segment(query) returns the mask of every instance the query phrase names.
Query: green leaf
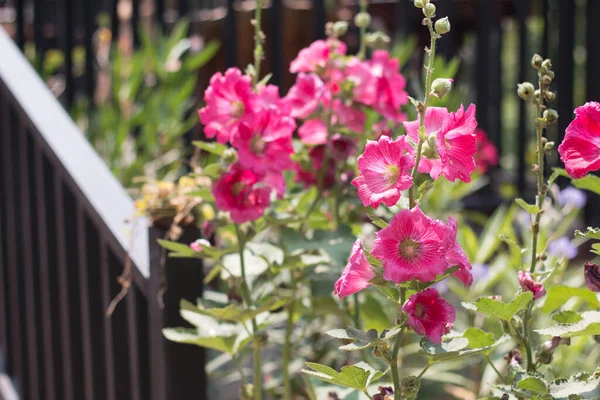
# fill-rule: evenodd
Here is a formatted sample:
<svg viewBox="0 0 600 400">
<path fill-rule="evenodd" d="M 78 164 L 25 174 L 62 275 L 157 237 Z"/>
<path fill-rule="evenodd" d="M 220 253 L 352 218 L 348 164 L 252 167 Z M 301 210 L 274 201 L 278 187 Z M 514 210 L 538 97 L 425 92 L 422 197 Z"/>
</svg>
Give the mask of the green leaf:
<svg viewBox="0 0 600 400">
<path fill-rule="evenodd" d="M 534 295 L 530 292 L 523 292 L 509 303 L 508 304 L 501 301 L 485 297 L 477 299 L 472 305 L 462 303 L 467 307 L 465 308 L 473 309 L 473 305 L 477 311 L 486 315 L 508 321 L 519 311 L 525 309 L 532 300 Z"/>
<path fill-rule="evenodd" d="M 364 322 L 365 329 L 376 329 L 380 331 L 383 330 L 392 324 L 392 323 L 383 303 L 382 305 L 383 298 L 380 296 L 375 296 L 376 293 L 365 293 L 364 300 L 360 306 L 361 310 L 361 316 Z"/>
<path fill-rule="evenodd" d="M 542 211 L 540 209 L 537 205 L 533 205 L 529 204 L 522 199 L 518 197 L 515 201 L 518 205 L 530 214 L 538 214 Z"/>
<path fill-rule="evenodd" d="M 193 191 L 186 193 L 186 196 L 195 197 L 199 197 L 203 199 L 205 201 L 214 201 L 214 197 L 212 193 L 211 188 L 205 187 L 201 188 L 199 188 Z"/>
<path fill-rule="evenodd" d="M 218 178 L 220 176 L 222 169 L 222 165 L 219 163 L 213 163 L 206 166 L 202 169 L 201 175 L 204 175 L 214 179 Z"/>
<path fill-rule="evenodd" d="M 301 372 L 308 375 L 336 385 L 362 390 L 366 390 L 369 385 L 382 377 L 383 373 L 375 370 L 367 364 L 362 361 L 351 366 L 343 366 L 341 372 L 338 372 L 332 368 L 320 364 L 307 362 L 306 364 L 311 370 L 302 369 Z"/>
<path fill-rule="evenodd" d="M 575 323 L 581 321 L 582 317 L 577 312 L 570 310 L 565 310 L 567 311 L 562 311 L 554 313 L 552 316 L 552 320 L 553 320 L 558 323 L 563 324 L 570 324 Z"/>
<path fill-rule="evenodd" d="M 193 141 L 193 145 L 196 147 L 221 157 L 227 148 L 226 146 L 217 142 L 216 142 Z"/>
<path fill-rule="evenodd" d="M 575 288 L 563 285 L 551 286 L 547 291 L 546 298 L 542 310 L 548 314 L 565 304 L 570 299 L 574 297 L 579 297 L 587 302 L 592 308 L 600 308 L 600 303 L 596 294 L 587 288 Z"/>
<path fill-rule="evenodd" d="M 195 329 L 181 328 L 166 328 L 162 330 L 164 337 L 171 341 L 179 343 L 193 344 L 202 347 L 208 348 L 227 353 L 233 353 L 237 339 L 237 335 L 224 337 L 212 335 L 204 336 L 199 334 Z"/>
<path fill-rule="evenodd" d="M 478 263 L 486 263 L 492 256 L 501 244 L 500 235 L 507 230 L 512 228 L 516 206 L 506 209 L 508 208 L 502 204 L 494 213 L 485 226 L 480 238 L 479 246 L 477 254 L 473 262 Z"/>
<path fill-rule="evenodd" d="M 208 63 L 216 54 L 220 46 L 219 42 L 213 40 L 210 42 L 199 52 L 186 58 L 183 67 L 188 72 L 192 72 L 202 67 Z"/>
<path fill-rule="evenodd" d="M 287 301 L 285 300 L 278 300 L 274 298 L 270 298 L 257 307 L 250 310 L 235 304 L 231 304 L 223 308 L 213 307 L 210 308 L 206 306 L 214 304 L 208 301 L 200 299 L 196 312 L 222 320 L 234 322 L 244 322 L 249 320 L 264 312 L 273 310 L 281 307 L 285 305 Z M 182 309 L 184 306 L 189 307 L 194 305 L 183 299 L 181 303 Z"/>
<path fill-rule="evenodd" d="M 545 335 L 565 337 L 574 337 L 592 335 L 600 335 L 600 311 L 585 311 L 580 315 L 581 319 L 580 321 L 570 324 L 561 324 L 547 328 L 535 330 L 538 334 Z"/>
<path fill-rule="evenodd" d="M 590 174 L 586 175 L 584 178 L 578 179 L 572 179 L 564 169 L 554 168 L 554 173 L 556 173 L 561 176 L 571 179 L 572 184 L 577 188 L 590 191 L 600 195 L 600 177 Z"/>
<path fill-rule="evenodd" d="M 541 378 L 533 376 L 527 376 L 526 378 L 519 380 L 516 384 L 516 388 L 518 389 L 536 393 L 544 395 L 548 394 L 548 383 Z"/>
<path fill-rule="evenodd" d="M 222 265 L 218 264 L 210 270 L 208 274 L 204 277 L 203 282 L 206 286 L 207 285 L 215 279 L 221 273 Z"/>
<path fill-rule="evenodd" d="M 443 340 L 442 344 L 437 344 L 430 342 L 427 338 L 423 338 L 420 343 L 421 349 L 419 353 L 426 355 L 432 363 L 461 359 L 473 355 L 485 353 L 492 350 L 509 339 L 509 336 L 502 336 L 501 338 L 490 345 L 474 349 L 469 347 L 470 343 L 469 339 L 462 337 L 456 337 Z"/>
<path fill-rule="evenodd" d="M 401 326 L 397 326 L 390 330 L 383 330 L 381 334 L 380 334 L 374 329 L 364 332 L 355 328 L 337 329 L 331 330 L 327 332 L 328 335 L 338 339 L 349 340 L 353 342 L 340 347 L 341 350 L 350 351 L 355 351 L 373 347 L 397 335 L 401 330 Z"/>
<path fill-rule="evenodd" d="M 380 228 L 385 228 L 389 225 L 387 222 L 375 215 L 370 213 L 367 213 L 367 216 L 370 218 L 372 223 L 376 226 Z"/>
<path fill-rule="evenodd" d="M 574 234 L 575 238 L 586 238 L 591 239 L 600 240 L 600 228 L 598 228 L 588 227 L 586 232 L 581 232 L 580 230 L 576 230 Z"/>
<path fill-rule="evenodd" d="M 468 348 L 474 349 L 479 348 L 490 346 L 494 344 L 493 334 L 485 332 L 480 329 L 476 328 L 468 328 L 463 334 L 464 338 L 468 339 Z"/>
<path fill-rule="evenodd" d="M 185 244 L 166 240 L 158 239 L 158 243 L 164 248 L 170 251 L 187 256 L 192 257 L 195 255 L 195 251 Z"/>
<path fill-rule="evenodd" d="M 557 379 L 550 384 L 550 393 L 553 399 L 568 399 L 572 396 L 581 396 L 580 399 L 592 399 L 596 400 L 600 398 L 600 367 L 593 374 L 585 373 L 579 373 L 567 379 Z"/>
</svg>

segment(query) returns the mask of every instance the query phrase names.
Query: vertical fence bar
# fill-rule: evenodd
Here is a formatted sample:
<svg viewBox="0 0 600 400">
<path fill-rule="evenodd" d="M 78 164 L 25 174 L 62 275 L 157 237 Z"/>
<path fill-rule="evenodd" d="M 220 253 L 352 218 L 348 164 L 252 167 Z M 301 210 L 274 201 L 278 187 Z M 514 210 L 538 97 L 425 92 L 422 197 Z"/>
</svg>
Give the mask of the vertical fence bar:
<svg viewBox="0 0 600 400">
<path fill-rule="evenodd" d="M 139 29 L 141 29 L 139 8 L 140 10 L 140 0 L 131 0 L 132 8 L 131 23 L 132 27 L 133 43 L 135 48 L 138 48 L 140 43 Z"/>
<path fill-rule="evenodd" d="M 6 191 L 4 187 L 2 174 L 0 174 L 0 348 L 6 358 L 8 347 L 8 335 L 7 331 L 8 323 L 7 307 L 5 294 L 7 289 L 5 278 L 8 266 L 6 255 L 7 246 L 5 246 L 5 238 L 8 236 L 4 234 L 4 229 L 7 227 L 6 218 L 3 213 L 8 211 L 4 198 Z M 5 100 L 0 91 L 0 117 L 4 118 Z M 3 143 L 2 139 L 6 126 L 0 118 L 0 143 Z M 4 153 L 9 150 L 0 145 L 0 160 L 5 158 Z"/>
<path fill-rule="evenodd" d="M 405 38 L 409 33 L 410 27 L 409 28 L 411 18 L 410 17 L 410 13 L 412 10 L 412 0 L 396 0 L 396 4 L 395 8 L 397 24 L 395 35 L 400 35 Z"/>
<path fill-rule="evenodd" d="M 494 18 L 493 24 L 491 28 L 492 30 L 490 45 L 490 102 L 495 106 L 490 108 L 488 135 L 497 147 L 499 156 L 502 156 L 502 109 L 501 111 L 503 89 L 502 84 L 502 56 L 503 36 L 502 25 L 499 18 Z"/>
<path fill-rule="evenodd" d="M 325 6 L 325 0 L 313 0 L 314 13 L 315 29 L 315 34 L 317 39 L 321 39 L 325 38 L 326 11 Z"/>
<path fill-rule="evenodd" d="M 543 36 L 542 41 L 542 57 L 549 57 L 549 40 L 550 34 L 549 27 L 550 29 L 549 16 L 549 0 L 543 0 L 542 10 L 544 22 Z M 590 1 L 593 2 L 595 1 Z"/>
<path fill-rule="evenodd" d="M 163 32 L 165 31 L 164 14 L 165 10 L 164 9 L 164 1 L 166 0 L 155 0 L 154 5 L 155 3 L 155 20 L 159 27 Z"/>
<path fill-rule="evenodd" d="M 271 41 L 271 71 L 272 75 L 271 82 L 279 87 L 281 80 L 281 75 L 283 63 L 282 56 L 281 38 L 282 38 L 281 24 L 282 12 L 282 0 L 273 0 L 272 2 L 270 11 L 271 19 L 270 23 L 271 27 L 271 36 L 267 39 Z"/>
<path fill-rule="evenodd" d="M 83 23 L 84 33 L 85 61 L 85 91 L 88 102 L 88 110 L 91 111 L 94 105 L 95 83 L 95 70 L 94 66 L 95 50 L 93 46 L 92 38 L 96 29 L 96 23 L 95 21 L 93 1 L 82 1 L 82 5 L 84 17 L 84 25 Z"/>
<path fill-rule="evenodd" d="M 180 18 L 187 17 L 189 12 L 189 8 L 188 1 L 186 0 L 178 0 L 178 10 L 179 16 Z"/>
<path fill-rule="evenodd" d="M 475 80 L 477 107 L 477 116 L 478 126 L 487 131 L 489 127 L 488 117 L 489 101 L 489 72 L 490 68 L 489 57 L 489 53 L 490 37 L 489 33 L 492 17 L 492 10 L 488 0 L 478 0 L 476 12 L 477 14 L 477 23 L 476 28 L 477 32 L 476 55 L 477 64 L 475 68 Z"/>
<path fill-rule="evenodd" d="M 74 84 L 72 52 L 73 52 L 73 34 L 74 36 L 73 11 L 74 7 L 73 0 L 64 0 L 64 32 L 63 30 L 64 38 L 64 61 L 65 83 L 66 108 L 69 109 L 74 105 L 75 89 Z"/>
<path fill-rule="evenodd" d="M 3 165 L 5 198 L 6 202 L 5 206 L 7 211 L 5 215 L 7 246 L 8 290 L 10 333 L 9 339 L 11 343 L 8 364 L 11 367 L 9 372 L 17 376 L 22 383 L 25 372 L 23 365 L 23 356 L 22 352 L 20 319 L 19 298 L 18 288 L 19 288 L 17 266 L 15 216 L 14 211 L 16 206 L 15 201 L 13 174 L 13 169 L 11 137 L 14 139 L 14 131 L 16 127 L 13 124 L 14 120 L 11 115 L 10 107 L 6 102 L 0 111 L 2 116 L 0 120 L 2 124 L 2 129 L 0 133 L 2 141 L 2 146 L 5 150 L 2 161 Z"/>
<path fill-rule="evenodd" d="M 527 77 L 527 68 L 529 67 L 528 58 L 527 33 L 526 19 L 529 8 L 529 0 L 515 0 L 515 5 L 517 10 L 518 26 L 518 35 L 520 39 L 519 50 L 519 63 L 518 82 L 524 82 Z M 518 192 L 522 195 L 526 188 L 526 163 L 525 156 L 527 143 L 526 134 L 527 136 L 526 123 L 526 105 L 524 101 L 519 101 L 518 134 L 518 153 L 519 157 L 518 161 L 517 184 Z"/>
<path fill-rule="evenodd" d="M 118 10 L 118 6 L 119 0 L 112 0 L 111 5 L 111 25 L 112 41 L 118 43 L 120 32 L 120 22 Z"/>
<path fill-rule="evenodd" d="M 559 49 L 558 64 L 556 69 L 558 96 L 558 113 L 560 117 L 558 121 L 558 143 L 562 142 L 565 130 L 573 118 L 573 92 L 574 70 L 574 61 L 573 54 L 575 43 L 575 5 L 568 1 L 559 1 Z"/>
<path fill-rule="evenodd" d="M 237 48 L 236 44 L 237 40 L 236 35 L 236 24 L 235 17 L 234 0 L 227 0 L 227 13 L 224 19 L 225 42 L 226 44 L 226 63 L 227 67 L 231 67 L 236 66 L 237 62 Z"/>
<path fill-rule="evenodd" d="M 90 319 L 88 271 L 87 272 L 88 264 L 86 258 L 88 245 L 86 236 L 85 221 L 85 212 L 79 202 L 75 210 L 70 210 L 76 212 L 77 245 L 78 249 L 79 289 L 80 314 L 81 324 L 82 346 L 84 393 L 85 399 L 93 400 L 95 398 L 94 383 L 94 361 L 92 355 L 92 334 L 91 330 Z"/>
<path fill-rule="evenodd" d="M 455 43 L 455 30 L 451 29 L 448 33 L 444 34 L 442 38 L 439 42 L 439 54 L 444 55 L 447 60 L 453 57 L 455 53 L 454 49 Z M 438 18 L 448 17 L 452 24 L 455 20 L 453 10 L 454 9 L 452 4 L 453 0 L 439 0 L 437 5 L 437 9 L 436 14 Z M 487 7 L 491 9 L 493 5 L 489 3 Z"/>
<path fill-rule="evenodd" d="M 67 247 L 65 225 L 65 217 L 63 189 L 63 184 L 56 170 L 54 174 L 53 186 L 54 192 L 56 240 L 58 266 L 58 279 L 59 307 L 61 338 L 61 351 L 63 367 L 63 372 L 65 399 L 70 400 L 74 400 L 73 383 L 72 355 L 71 340 L 71 324 L 69 312 L 69 296 L 70 292 L 68 283 L 67 256 L 66 251 Z"/>
<path fill-rule="evenodd" d="M 128 292 L 126 300 L 127 324 L 127 333 L 130 373 L 130 378 L 131 400 L 141 400 L 141 394 L 140 389 L 141 385 L 140 376 L 140 367 L 138 363 L 139 357 L 139 347 L 137 333 L 137 327 L 136 292 L 134 287 L 131 287 Z"/>
<path fill-rule="evenodd" d="M 19 48 L 23 50 L 25 42 L 25 33 L 24 4 L 25 0 L 15 0 L 16 24 L 16 42 Z"/>
<path fill-rule="evenodd" d="M 37 334 L 37 320 L 35 314 L 35 297 L 31 294 L 36 293 L 32 253 L 29 247 L 34 242 L 31 234 L 32 220 L 30 212 L 29 169 L 28 150 L 27 146 L 28 134 L 25 127 L 19 123 L 18 135 L 19 160 L 18 165 L 19 172 L 20 202 L 19 206 L 21 211 L 21 237 L 22 259 L 23 263 L 22 267 L 24 272 L 25 308 L 27 355 L 29 368 L 28 374 L 29 398 L 35 400 L 40 398 L 40 384 L 38 371 L 39 361 L 38 363 Z"/>
<path fill-rule="evenodd" d="M 44 55 L 44 41 L 42 32 L 44 25 L 43 4 L 43 0 L 33 0 L 34 20 L 33 26 L 34 28 L 35 55 L 36 57 L 35 62 L 35 66 L 38 71 L 41 71 L 43 63 Z"/>
<path fill-rule="evenodd" d="M 45 399 L 50 400 L 55 400 L 54 350 L 52 328 L 52 308 L 51 306 L 49 266 L 48 260 L 49 256 L 46 233 L 47 231 L 47 222 L 44 181 L 43 163 L 43 154 L 39 145 L 34 145 L 34 169 L 36 193 L 37 220 L 36 223 L 38 235 L 37 242 L 38 263 L 40 272 L 40 292 L 42 308 L 42 327 L 44 359 L 44 368 L 46 387 Z"/>
<path fill-rule="evenodd" d="M 600 79 L 598 79 L 598 71 L 600 71 L 600 43 L 598 40 L 598 31 L 597 33 L 595 22 L 600 20 L 600 2 L 592 0 L 588 0 L 586 13 L 587 15 L 586 40 L 587 55 L 586 74 L 586 97 L 587 101 L 600 101 Z"/>
<path fill-rule="evenodd" d="M 116 386 L 114 370 L 114 351 L 112 329 L 112 320 L 108 315 L 103 320 L 103 334 L 105 353 L 105 371 L 107 400 L 116 400 Z M 104 310 L 108 309 L 111 300 L 110 284 L 111 278 L 108 256 L 108 250 L 106 241 L 101 236 L 99 245 L 100 247 L 100 273 L 101 280 L 100 284 L 102 288 L 102 302 Z"/>
</svg>

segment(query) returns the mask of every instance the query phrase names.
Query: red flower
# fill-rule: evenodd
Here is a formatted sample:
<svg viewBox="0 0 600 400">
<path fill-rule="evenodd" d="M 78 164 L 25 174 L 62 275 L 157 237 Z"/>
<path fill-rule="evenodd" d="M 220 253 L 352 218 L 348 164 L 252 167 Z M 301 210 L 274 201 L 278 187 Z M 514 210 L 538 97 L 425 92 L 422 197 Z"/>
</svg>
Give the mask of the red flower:
<svg viewBox="0 0 600 400">
<path fill-rule="evenodd" d="M 589 171 L 595 171 L 600 169 L 600 104 L 596 102 L 589 102 L 575 110 L 576 117 L 567 128 L 564 139 L 558 148 L 561 160 L 565 165 L 566 170 L 571 177 L 576 179 L 584 177 Z"/>
<path fill-rule="evenodd" d="M 402 311 L 408 315 L 408 325 L 418 334 L 427 337 L 431 342 L 440 344 L 442 340 L 442 336 L 446 331 L 448 324 L 452 324 L 455 320 L 455 311 L 454 307 L 441 297 L 435 288 L 429 288 L 421 292 L 412 295 L 402 308 Z"/>
</svg>

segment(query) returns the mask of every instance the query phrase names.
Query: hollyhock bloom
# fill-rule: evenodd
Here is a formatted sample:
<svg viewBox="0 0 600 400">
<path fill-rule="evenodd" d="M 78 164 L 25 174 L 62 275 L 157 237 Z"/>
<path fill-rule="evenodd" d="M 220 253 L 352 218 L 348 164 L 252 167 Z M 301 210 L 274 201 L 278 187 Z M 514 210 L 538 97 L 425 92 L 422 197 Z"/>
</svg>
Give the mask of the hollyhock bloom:
<svg viewBox="0 0 600 400">
<path fill-rule="evenodd" d="M 209 242 L 205 239 L 198 239 L 190 244 L 189 247 L 193 250 L 197 252 L 203 251 L 202 250 L 202 246 L 209 247 L 211 246 Z"/>
<path fill-rule="evenodd" d="M 563 206 L 570 205 L 579 209 L 583 208 L 587 202 L 587 198 L 585 192 L 570 186 L 560 191 L 558 196 L 558 200 Z"/>
<path fill-rule="evenodd" d="M 433 281 L 437 275 L 443 274 L 449 266 L 446 258 L 446 254 L 454 243 L 449 239 L 453 236 L 451 228 L 444 222 L 427 217 L 418 206 L 410 210 L 405 209 L 396 214 L 388 226 L 378 231 L 372 249 L 371 254 L 382 261 L 384 272 L 383 277 L 398 284 L 415 279 L 425 282 Z"/>
<path fill-rule="evenodd" d="M 452 235 L 450 238 L 452 243 L 446 255 L 446 260 L 449 266 L 459 266 L 459 269 L 453 275 L 460 280 L 466 286 L 472 284 L 473 280 L 472 272 L 472 267 L 466 255 L 456 239 L 458 231 L 457 221 L 450 217 L 449 220 L 449 225 L 452 231 Z"/>
<path fill-rule="evenodd" d="M 475 133 L 477 140 L 477 152 L 474 157 L 476 165 L 476 171 L 482 174 L 486 173 L 490 166 L 497 166 L 499 162 L 498 152 L 493 142 L 489 140 L 487 134 L 481 129 L 476 129 Z"/>
<path fill-rule="evenodd" d="M 524 291 L 528 291 L 533 292 L 534 300 L 539 298 L 545 295 L 546 293 L 545 289 L 542 283 L 536 282 L 530 273 L 521 271 L 519 271 L 518 275 L 518 279 L 521 287 Z"/>
<path fill-rule="evenodd" d="M 455 320 L 455 310 L 453 306 L 440 296 L 440 295 L 434 288 L 428 288 L 411 296 L 402 308 L 402 311 L 408 315 L 408 325 L 412 328 L 415 333 L 427 337 L 431 342 L 439 344 L 442 342 L 442 336 L 445 332 L 448 324 L 452 324 Z"/>
<path fill-rule="evenodd" d="M 382 136 L 387 136 L 392 137 L 392 129 L 388 124 L 388 120 L 384 120 L 377 123 L 376 123 L 372 126 L 373 138 L 373 139 L 377 140 L 378 139 Z"/>
<path fill-rule="evenodd" d="M 569 238 L 565 237 L 561 237 L 561 238 L 551 241 L 548 246 L 548 253 L 553 256 L 559 258 L 572 259 L 576 257 L 578 252 L 577 247 L 572 244 Z"/>
<path fill-rule="evenodd" d="M 318 174 L 322 167 L 325 160 L 325 155 L 326 145 L 321 145 L 313 148 L 309 151 L 310 166 L 305 166 L 299 163 L 295 164 L 294 168 L 296 173 L 295 180 L 297 182 L 302 182 L 306 188 L 318 184 Z M 327 171 L 323 179 L 322 188 L 326 189 L 331 187 L 335 181 L 335 162 L 332 157 L 327 157 Z"/>
<path fill-rule="evenodd" d="M 596 292 L 600 292 L 600 266 L 596 264 L 590 263 L 586 263 L 584 266 L 584 276 L 588 287 L 591 291 Z"/>
<path fill-rule="evenodd" d="M 322 40 L 317 40 L 308 47 L 301 50 L 296 58 L 290 64 L 290 73 L 307 72 L 320 72 L 325 68 L 332 52 L 343 56 L 346 52 L 346 46 L 344 43 L 337 40 L 330 40 L 326 41 Z"/>
<path fill-rule="evenodd" d="M 368 63 L 375 78 L 375 83 L 377 90 L 376 101 L 371 105 L 386 118 L 392 120 L 401 121 L 405 119 L 405 114 L 400 112 L 400 107 L 408 102 L 408 96 L 405 91 L 406 81 L 402 74 L 399 71 L 399 59 L 391 58 L 388 52 L 384 50 L 375 50 L 373 54 L 372 58 Z"/>
<path fill-rule="evenodd" d="M 364 125 L 366 120 L 366 116 L 361 110 L 351 106 L 344 103 L 338 99 L 334 100 L 333 109 L 334 112 L 333 117 L 333 123 L 341 125 L 346 127 L 352 131 L 362 133 L 364 130 Z"/>
<path fill-rule="evenodd" d="M 319 105 L 325 102 L 329 102 L 328 98 L 330 96 L 324 83 L 317 75 L 300 73 L 297 77 L 295 85 L 291 87 L 284 101 L 291 109 L 291 116 L 295 118 L 306 119 L 317 109 Z"/>
<path fill-rule="evenodd" d="M 223 174 L 220 178 L 213 183 L 212 192 L 215 199 L 215 204 L 218 209 L 230 212 L 231 219 L 237 223 L 242 223 L 255 220 L 259 218 L 270 204 L 270 189 L 261 185 L 263 177 L 237 163 L 230 166 L 228 171 Z"/>
<path fill-rule="evenodd" d="M 450 113 L 445 117 L 441 128 L 436 137 L 437 150 L 441 160 L 442 168 L 442 173 L 449 181 L 454 182 L 457 178 L 465 182 L 471 182 L 470 174 L 475 170 L 475 163 L 474 156 L 477 152 L 477 139 L 474 132 L 477 125 L 475 118 L 475 113 L 476 109 L 475 105 L 471 104 L 465 113 L 462 105 L 456 113 Z"/>
<path fill-rule="evenodd" d="M 351 138 L 340 133 L 337 133 L 332 136 L 330 141 L 326 144 L 332 158 L 337 161 L 344 161 L 356 151 L 356 145 L 355 141 Z"/>
<path fill-rule="evenodd" d="M 291 113 L 291 109 L 290 105 L 285 102 L 279 95 L 279 88 L 275 85 L 265 85 L 258 88 L 257 99 L 257 103 L 262 110 L 267 110 L 278 113 L 284 116 L 289 116 Z"/>
<path fill-rule="evenodd" d="M 353 99 L 360 103 L 371 106 L 377 101 L 378 88 L 373 70 L 368 62 L 363 61 L 356 57 L 352 57 L 346 64 L 345 71 L 347 80 L 353 83 Z"/>
<path fill-rule="evenodd" d="M 252 93 L 251 82 L 250 77 L 243 75 L 239 69 L 235 68 L 231 68 L 226 71 L 224 75 L 217 73 L 211 78 L 209 86 L 205 92 L 204 98 L 207 105 L 199 110 L 200 121 L 205 125 L 204 131 L 207 138 L 212 138 L 216 136 L 218 142 L 225 143 L 236 135 L 240 124 L 245 121 L 256 111 L 258 107 L 256 95 Z"/>
<path fill-rule="evenodd" d="M 370 205 L 376 209 L 382 202 L 389 206 L 396 204 L 400 198 L 402 190 L 408 189 L 412 184 L 411 170 L 414 165 L 414 160 L 410 152 L 410 145 L 405 141 L 405 137 L 401 136 L 394 141 L 389 136 L 383 136 L 377 141 L 367 141 L 364 153 L 358 157 L 357 164 L 360 174 L 352 183 L 358 190 L 359 197 L 365 206 Z"/>
<path fill-rule="evenodd" d="M 256 115 L 251 123 L 244 123 L 240 125 L 238 135 L 232 139 L 232 143 L 238 150 L 239 163 L 244 167 L 252 170 L 259 174 L 265 174 L 267 170 L 279 172 L 292 167 L 290 156 L 293 152 L 292 139 L 292 135 L 295 128 L 294 118 L 282 116 L 270 111 L 262 111 Z"/>
<path fill-rule="evenodd" d="M 440 158 L 435 149 L 430 148 L 427 142 L 424 144 L 425 150 L 418 167 L 418 172 L 430 174 L 433 179 L 437 179 L 442 174 L 442 166 Z M 425 112 L 424 125 L 428 136 L 436 137 L 442 127 L 444 120 L 449 114 L 448 109 L 441 107 L 428 107 Z M 419 119 L 412 121 L 407 121 L 403 122 L 407 134 L 413 141 L 418 142 L 419 138 Z"/>
<path fill-rule="evenodd" d="M 304 122 L 302 126 L 299 128 L 298 133 L 302 142 L 315 145 L 324 144 L 327 142 L 327 126 L 325 122 L 319 119 L 312 119 Z"/>
<path fill-rule="evenodd" d="M 371 285 L 370 280 L 374 278 L 375 274 L 365 256 L 362 246 L 362 241 L 359 239 L 354 242 L 348 263 L 345 267 L 341 276 L 334 286 L 334 294 L 342 298 L 358 292 L 366 288 Z"/>
<path fill-rule="evenodd" d="M 595 171 L 600 169 L 600 103 L 594 102 L 589 102 L 584 105 L 575 109 L 575 118 L 567 128 L 564 139 L 558 148 L 561 160 L 565 165 L 566 170 L 571 177 L 576 179 L 584 177 L 589 171 Z"/>
</svg>

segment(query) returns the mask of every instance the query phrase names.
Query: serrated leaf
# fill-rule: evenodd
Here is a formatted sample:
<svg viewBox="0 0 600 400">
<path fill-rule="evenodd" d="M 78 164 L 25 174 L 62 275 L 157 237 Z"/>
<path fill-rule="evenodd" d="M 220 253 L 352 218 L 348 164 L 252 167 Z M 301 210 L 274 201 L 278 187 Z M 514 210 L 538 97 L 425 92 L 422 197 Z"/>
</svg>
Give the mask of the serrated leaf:
<svg viewBox="0 0 600 400">
<path fill-rule="evenodd" d="M 375 215 L 370 213 L 367 213 L 367 215 L 370 219 L 373 224 L 374 225 L 380 228 L 385 228 L 389 225 L 387 222 Z"/>
<path fill-rule="evenodd" d="M 217 142 L 192 141 L 193 145 L 196 147 L 221 157 L 227 148 L 226 146 Z"/>
<path fill-rule="evenodd" d="M 586 311 L 581 314 L 581 320 L 575 323 L 569 324 L 561 324 L 547 328 L 535 330 L 538 334 L 545 335 L 565 337 L 574 337 L 592 335 L 600 335 L 600 311 Z"/>
<path fill-rule="evenodd" d="M 557 379 L 551 383 L 549 391 L 553 399 L 568 399 L 572 396 L 581 396 L 580 399 L 592 399 L 596 400 L 600 398 L 600 369 L 597 369 L 593 374 L 581 373 L 574 375 L 567 379 Z"/>
<path fill-rule="evenodd" d="M 374 369 L 364 362 L 360 362 L 351 366 L 343 366 L 340 373 L 330 367 L 320 364 L 307 362 L 306 364 L 311 370 L 302 369 L 301 372 L 308 375 L 322 380 L 326 382 L 345 387 L 361 390 L 365 390 L 369 385 L 382 377 L 383 373 Z"/>
<path fill-rule="evenodd" d="M 548 385 L 546 381 L 541 378 L 533 376 L 529 376 L 525 378 L 520 380 L 516 384 L 516 388 L 518 389 L 536 393 L 544 395 L 548 394 Z"/>
<path fill-rule="evenodd" d="M 537 205 L 533 205 L 529 204 L 522 199 L 518 198 L 514 200 L 518 205 L 530 214 L 537 214 L 541 212 L 540 208 Z"/>
<path fill-rule="evenodd" d="M 558 323 L 565 324 L 570 324 L 578 322 L 583 318 L 576 312 L 571 310 L 567 310 L 565 311 L 557 312 L 552 315 L 552 320 L 553 320 Z"/>
<path fill-rule="evenodd" d="M 456 360 L 468 357 L 472 355 L 480 354 L 488 352 L 492 350 L 509 339 L 509 336 L 502 336 L 502 337 L 490 345 L 475 349 L 469 348 L 469 339 L 462 337 L 457 337 L 446 339 L 440 344 L 431 343 L 428 339 L 423 338 L 420 343 L 421 349 L 419 353 L 426 355 L 432 363 L 443 362 L 443 361 Z"/>
<path fill-rule="evenodd" d="M 269 299 L 260 304 L 259 306 L 249 310 L 239 305 L 231 304 L 225 307 L 216 307 L 208 308 L 207 305 L 214 303 L 200 299 L 195 311 L 200 314 L 206 315 L 221 320 L 235 322 L 244 322 L 249 320 L 264 312 L 273 310 L 281 307 L 285 305 L 287 301 L 285 300 L 278 300 L 274 298 L 269 298 Z M 181 307 L 189 310 L 192 304 L 182 299 Z"/>
<path fill-rule="evenodd" d="M 221 336 L 202 336 L 195 329 L 181 328 L 166 328 L 161 331 L 167 340 L 179 343 L 192 344 L 202 347 L 208 348 L 227 353 L 233 353 L 237 339 L 237 335 L 229 336 L 225 337 Z"/>
<path fill-rule="evenodd" d="M 399 325 L 390 330 L 383 330 L 380 335 L 374 328 L 366 332 L 354 328 L 336 329 L 328 331 L 327 334 L 338 339 L 349 340 L 353 342 L 342 346 L 338 349 L 346 351 L 355 351 L 373 347 L 397 335 L 401 329 Z"/>
<path fill-rule="evenodd" d="M 563 285 L 556 286 L 553 286 L 548 289 L 542 310 L 546 313 L 550 313 L 565 304 L 570 299 L 574 297 L 578 297 L 586 301 L 592 308 L 600 308 L 600 303 L 596 294 L 587 288 L 575 288 Z"/>
<path fill-rule="evenodd" d="M 588 227 L 586 232 L 582 232 L 579 230 L 574 231 L 574 236 L 577 238 L 584 238 L 600 240 L 600 228 L 598 228 Z"/>
<path fill-rule="evenodd" d="M 586 175 L 584 178 L 578 179 L 574 179 L 569 176 L 566 170 L 558 168 L 554 168 L 554 173 L 559 175 L 571 179 L 572 184 L 577 188 L 590 191 L 600 195 L 600 177 L 590 174 Z"/>
<path fill-rule="evenodd" d="M 463 337 L 468 340 L 468 348 L 474 349 L 479 348 L 490 346 L 494 344 L 493 334 L 485 332 L 480 329 L 476 328 L 469 328 L 463 333 Z"/>
<path fill-rule="evenodd" d="M 502 319 L 508 321 L 518 312 L 526 308 L 533 298 L 533 294 L 530 292 L 523 292 L 509 303 L 508 304 L 501 301 L 486 297 L 480 298 L 473 303 L 473 305 L 477 311 L 486 315 Z M 471 309 L 471 307 L 466 307 Z"/>
</svg>

